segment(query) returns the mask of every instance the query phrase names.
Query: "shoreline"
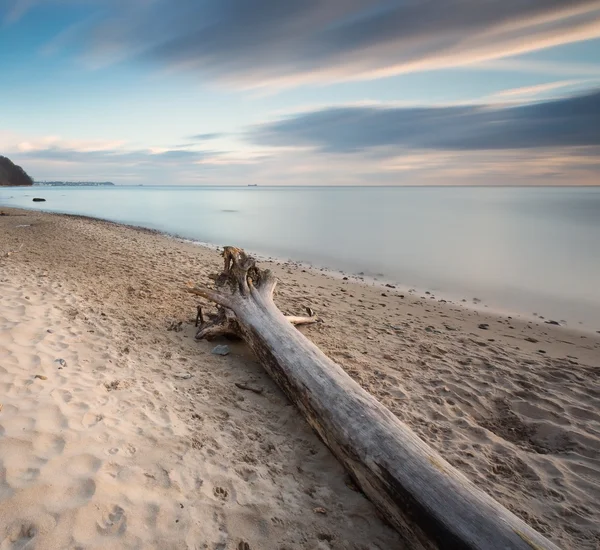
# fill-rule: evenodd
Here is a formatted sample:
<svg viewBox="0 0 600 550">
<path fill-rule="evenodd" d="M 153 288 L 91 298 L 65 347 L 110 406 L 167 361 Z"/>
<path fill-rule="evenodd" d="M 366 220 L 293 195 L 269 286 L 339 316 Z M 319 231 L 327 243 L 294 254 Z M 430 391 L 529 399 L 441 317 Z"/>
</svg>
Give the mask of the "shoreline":
<svg viewBox="0 0 600 550">
<path fill-rule="evenodd" d="M 347 485 L 346 475 L 241 342 L 193 342 L 196 300 L 181 289 L 187 280 L 202 281 L 221 267 L 217 252 L 152 230 L 86 217 L 25 210 L 5 209 L 10 215 L 0 217 L 0 346 L 7 351 L 0 365 L 1 403 L 0 457 L 7 471 L 4 482 L 0 480 L 0 515 L 11 518 L 0 537 L 17 537 L 27 521 L 36 527 L 42 548 L 61 548 L 77 542 L 87 547 L 187 547 L 189 538 L 234 549 L 243 540 L 253 549 L 404 548 L 395 534 L 379 520 L 371 504 Z M 322 272 L 274 262 L 270 266 L 281 281 L 275 300 L 284 313 L 298 313 L 310 305 L 324 322 L 301 330 L 361 385 L 475 483 L 562 548 L 594 548 L 600 538 L 596 517 L 600 512 L 600 391 L 600 335 L 544 324 L 536 324 L 407 294 L 401 298 L 388 289 L 330 277 Z M 236 381 L 264 387 L 263 395 L 254 395 L 235 387 Z M 232 352 L 225 358 L 210 353 L 217 343 L 226 343 Z M 53 485 L 62 491 L 40 499 L 45 487 Z"/>
<path fill-rule="evenodd" d="M 346 276 L 348 281 L 375 287 L 382 291 L 397 294 L 411 295 L 414 299 L 427 300 L 435 300 L 436 302 L 452 304 L 466 310 L 490 315 L 505 319 L 511 319 L 516 318 L 526 323 L 532 323 L 538 326 L 549 325 L 559 326 L 568 330 L 589 335 L 594 334 L 600 334 L 600 319 L 595 327 L 581 322 L 577 324 L 567 322 L 563 320 L 557 321 L 544 315 L 515 310 L 499 306 L 490 306 L 486 301 L 475 297 L 470 299 L 451 292 L 440 292 L 416 285 L 409 285 L 381 276 L 360 274 L 332 268 L 290 258 L 286 259 L 274 256 L 258 253 L 250 249 L 246 250 L 259 261 L 274 263 L 281 266 L 291 266 L 295 268 L 302 269 L 318 274 L 323 274 L 334 279 L 343 281 Z M 33 209 L 8 206 L 4 209 L 31 212 L 38 212 L 49 215 L 64 216 L 94 221 L 99 221 L 136 230 L 151 232 L 181 242 L 187 243 L 219 252 L 224 245 L 216 244 L 188 238 L 179 234 L 128 223 L 119 222 L 104 218 L 84 215 L 48 211 L 41 209 Z"/>
</svg>

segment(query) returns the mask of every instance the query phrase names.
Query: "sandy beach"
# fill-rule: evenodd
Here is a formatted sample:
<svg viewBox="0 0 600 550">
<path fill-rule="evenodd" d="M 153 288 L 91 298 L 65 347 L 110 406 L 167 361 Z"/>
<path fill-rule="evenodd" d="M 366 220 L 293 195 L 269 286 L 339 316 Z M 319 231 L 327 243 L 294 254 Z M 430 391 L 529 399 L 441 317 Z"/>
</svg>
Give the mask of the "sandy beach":
<svg viewBox="0 0 600 550">
<path fill-rule="evenodd" d="M 375 550 L 408 548 L 355 487 L 337 462 L 240 341 L 196 342 L 193 337 L 197 299 L 182 290 L 187 281 L 202 282 L 222 267 L 218 251 L 145 230 L 84 218 L 5 209 L 0 224 L 0 550 L 16 548 L 39 549 L 94 548 L 262 550 L 338 549 Z M 348 277 L 347 281 L 291 263 L 269 264 L 281 280 L 275 300 L 284 313 L 301 314 L 308 305 L 323 322 L 300 329 L 355 379 L 477 485 L 562 548 L 600 548 L 600 335 L 522 318 L 505 317 L 440 300 L 431 294 L 415 295 Z M 232 352 L 225 357 L 211 353 L 216 344 L 227 344 Z M 244 390 L 235 384 L 261 389 L 262 394 Z"/>
</svg>

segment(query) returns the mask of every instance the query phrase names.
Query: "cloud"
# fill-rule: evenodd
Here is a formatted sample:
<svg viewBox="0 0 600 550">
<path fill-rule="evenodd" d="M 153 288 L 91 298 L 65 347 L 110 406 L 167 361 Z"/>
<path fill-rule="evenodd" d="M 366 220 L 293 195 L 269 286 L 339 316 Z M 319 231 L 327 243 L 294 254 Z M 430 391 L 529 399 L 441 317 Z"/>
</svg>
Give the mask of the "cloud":
<svg viewBox="0 0 600 550">
<path fill-rule="evenodd" d="M 295 115 L 256 127 L 249 134 L 249 139 L 259 146 L 312 148 L 327 152 L 353 152 L 380 148 L 384 155 L 403 150 L 438 150 L 459 151 L 506 150 L 554 147 L 600 146 L 600 91 L 592 91 L 584 95 L 574 96 L 551 101 L 514 106 L 495 106 L 475 105 L 439 107 L 397 107 L 393 106 L 335 107 Z"/>
<path fill-rule="evenodd" d="M 194 141 L 207 141 L 217 139 L 223 136 L 225 134 L 221 133 L 203 133 L 201 134 L 193 135 L 187 138 L 188 139 Z"/>
<path fill-rule="evenodd" d="M 553 82 L 536 85 L 508 89 L 497 92 L 489 97 L 495 99 L 510 99 L 535 96 L 539 96 L 551 91 L 562 88 L 568 87 L 570 88 L 574 86 L 581 85 L 584 81 L 572 80 L 564 81 Z"/>
<path fill-rule="evenodd" d="M 139 0 L 89 0 L 97 8 L 96 23 L 78 37 L 88 62 L 99 65 L 131 58 L 141 59 L 173 70 L 186 70 L 240 86 L 254 87 L 271 85 L 288 86 L 304 83 L 376 78 L 407 72 L 462 65 L 500 58 L 600 36 L 600 9 L 597 0 L 506 0 L 498 1 L 462 0 L 307 0 L 300 1 L 264 0 L 155 0 L 151 2 Z"/>
<path fill-rule="evenodd" d="M 151 150 L 93 149 L 89 150 L 68 148 L 59 146 L 51 146 L 44 148 L 20 148 L 19 158 L 51 161 L 79 163 L 113 164 L 127 166 L 135 166 L 180 163 L 199 163 L 208 158 L 212 158 L 220 154 L 214 151 L 195 151 L 178 149 L 170 150 Z"/>
</svg>

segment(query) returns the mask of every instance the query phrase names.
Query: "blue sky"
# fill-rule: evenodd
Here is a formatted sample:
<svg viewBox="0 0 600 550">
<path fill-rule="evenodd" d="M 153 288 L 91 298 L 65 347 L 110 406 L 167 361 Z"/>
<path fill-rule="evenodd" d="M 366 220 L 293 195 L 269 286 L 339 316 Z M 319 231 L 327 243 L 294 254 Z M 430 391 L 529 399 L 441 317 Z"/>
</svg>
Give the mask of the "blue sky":
<svg viewBox="0 0 600 550">
<path fill-rule="evenodd" d="M 397 0 L 308 0 L 301 2 L 265 0 L 0 0 L 0 150 L 38 179 L 110 180 L 120 184 L 406 185 L 560 185 L 600 184 L 600 0 Z"/>
</svg>

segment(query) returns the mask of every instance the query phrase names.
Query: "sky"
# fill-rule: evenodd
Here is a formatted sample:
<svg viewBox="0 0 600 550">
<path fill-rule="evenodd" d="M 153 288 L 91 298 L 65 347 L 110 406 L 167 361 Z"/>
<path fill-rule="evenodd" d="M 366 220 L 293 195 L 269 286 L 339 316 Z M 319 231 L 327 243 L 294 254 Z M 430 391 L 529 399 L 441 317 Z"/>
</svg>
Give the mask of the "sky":
<svg viewBox="0 0 600 550">
<path fill-rule="evenodd" d="M 600 185 L 600 0 L 0 0 L 0 152 L 22 166 L 35 180 L 104 181 L 131 185 Z"/>
</svg>

